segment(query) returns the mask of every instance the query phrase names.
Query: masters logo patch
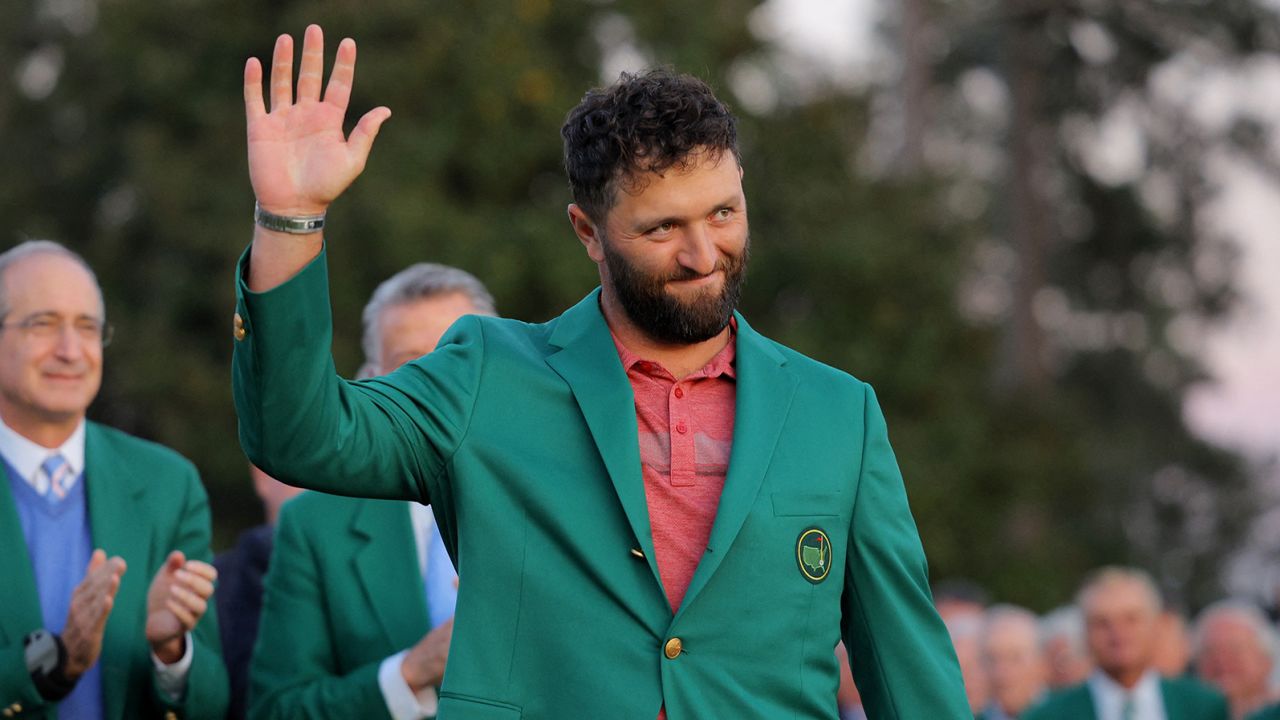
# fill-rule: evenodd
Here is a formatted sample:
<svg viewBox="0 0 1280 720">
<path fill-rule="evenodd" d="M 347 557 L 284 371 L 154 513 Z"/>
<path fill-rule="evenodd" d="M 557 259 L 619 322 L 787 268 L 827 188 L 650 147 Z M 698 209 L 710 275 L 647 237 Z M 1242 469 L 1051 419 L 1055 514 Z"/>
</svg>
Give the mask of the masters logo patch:
<svg viewBox="0 0 1280 720">
<path fill-rule="evenodd" d="M 826 579 L 832 564 L 832 549 L 829 537 L 821 528 L 812 527 L 802 532 L 797 540 L 796 549 L 797 562 L 802 575 L 810 582 L 816 584 Z"/>
</svg>

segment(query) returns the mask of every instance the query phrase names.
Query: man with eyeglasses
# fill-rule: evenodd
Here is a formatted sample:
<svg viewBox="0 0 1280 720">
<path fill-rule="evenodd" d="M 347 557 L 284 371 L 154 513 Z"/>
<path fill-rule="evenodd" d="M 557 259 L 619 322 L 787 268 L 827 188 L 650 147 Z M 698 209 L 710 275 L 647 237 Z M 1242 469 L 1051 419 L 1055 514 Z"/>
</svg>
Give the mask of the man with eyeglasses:
<svg viewBox="0 0 1280 720">
<path fill-rule="evenodd" d="M 86 420 L 86 411 L 101 386 L 103 348 L 111 339 L 100 288 L 92 271 L 82 257 L 52 241 L 28 241 L 0 254 L 0 448 L 5 476 L 0 485 L 0 575 L 7 587 L 0 609 L 0 715 L 6 718 L 222 718 L 227 702 L 227 679 L 218 651 L 216 623 L 208 604 L 216 574 L 209 561 L 210 520 L 206 495 L 193 464 L 171 450 Z"/>
</svg>

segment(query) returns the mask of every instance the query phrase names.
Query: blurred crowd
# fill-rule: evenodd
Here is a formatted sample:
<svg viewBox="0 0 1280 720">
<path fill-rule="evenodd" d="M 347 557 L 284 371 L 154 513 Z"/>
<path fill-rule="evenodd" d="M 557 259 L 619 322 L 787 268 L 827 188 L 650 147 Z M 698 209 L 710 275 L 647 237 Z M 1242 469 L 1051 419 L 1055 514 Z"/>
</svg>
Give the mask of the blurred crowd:
<svg viewBox="0 0 1280 720">
<path fill-rule="evenodd" d="M 950 633 L 962 671 L 971 710 L 979 720 L 1066 720 L 1108 720 L 1227 718 L 1234 720 L 1269 720 L 1280 717 L 1280 670 L 1276 663 L 1276 631 L 1266 612 L 1252 601 L 1229 598 L 1210 604 L 1192 619 L 1165 606 L 1151 576 L 1135 568 L 1106 567 L 1086 578 L 1073 602 L 1041 615 L 1012 603 L 992 603 L 980 585 L 964 580 L 943 581 L 934 587 L 935 604 Z M 841 715 L 846 720 L 865 719 L 853 680 L 846 671 L 840 690 Z M 1134 706 L 1146 696 L 1151 707 Z M 1108 702 L 1111 690 L 1117 702 Z"/>
</svg>

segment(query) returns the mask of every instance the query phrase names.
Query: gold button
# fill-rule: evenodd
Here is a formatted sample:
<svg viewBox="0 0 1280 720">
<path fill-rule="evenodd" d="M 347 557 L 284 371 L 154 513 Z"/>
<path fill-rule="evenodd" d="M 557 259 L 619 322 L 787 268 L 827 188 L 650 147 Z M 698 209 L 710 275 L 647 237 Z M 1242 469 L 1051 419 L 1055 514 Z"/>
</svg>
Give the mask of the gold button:
<svg viewBox="0 0 1280 720">
<path fill-rule="evenodd" d="M 3 709 L 3 713 L 4 717 L 9 718 L 14 717 L 14 712 L 11 707 Z"/>
<path fill-rule="evenodd" d="M 681 639 L 677 637 L 673 637 L 666 642 L 664 648 L 664 653 L 667 658 L 673 660 L 681 654 L 683 648 Z"/>
<path fill-rule="evenodd" d="M 632 555 L 638 558 L 642 559 L 646 558 L 643 552 L 640 548 L 633 548 L 629 551 Z"/>
<path fill-rule="evenodd" d="M 233 335 L 236 341 L 241 341 L 246 337 L 247 333 L 244 327 L 243 319 L 239 313 L 235 313 L 233 317 Z"/>
<path fill-rule="evenodd" d="M 170 711 L 164 715 L 165 720 L 177 720 L 177 716 L 174 712 Z"/>
<path fill-rule="evenodd" d="M 14 703 L 13 705 L 13 709 L 15 713 L 21 713 L 22 711 L 22 707 L 20 703 Z"/>
</svg>

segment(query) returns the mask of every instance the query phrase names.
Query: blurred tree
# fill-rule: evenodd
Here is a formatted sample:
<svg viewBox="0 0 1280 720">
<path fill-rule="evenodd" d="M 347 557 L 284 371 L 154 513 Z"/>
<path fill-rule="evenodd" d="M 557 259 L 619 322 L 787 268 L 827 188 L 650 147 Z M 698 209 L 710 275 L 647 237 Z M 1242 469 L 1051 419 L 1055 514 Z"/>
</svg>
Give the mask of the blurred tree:
<svg viewBox="0 0 1280 720">
<path fill-rule="evenodd" d="M 1002 330 L 992 381 L 992 414 L 1016 421 L 1008 430 L 1039 428 L 1047 454 L 1014 455 L 990 466 L 988 482 L 1015 482 L 987 497 L 985 513 L 1007 549 L 992 547 L 994 561 L 1026 557 L 1023 542 L 1052 531 L 1063 562 L 1044 572 L 1066 572 L 1073 581 L 1085 567 L 1107 561 L 1133 562 L 1154 570 L 1170 596 L 1180 604 L 1200 605 L 1220 590 L 1219 569 L 1244 537 L 1257 495 L 1239 458 L 1190 434 L 1181 414 L 1187 389 L 1207 379 L 1198 357 L 1200 330 L 1228 313 L 1233 301 L 1230 239 L 1216 235 L 1204 217 L 1216 190 L 1211 166 L 1273 128 L 1245 115 L 1218 127 L 1199 120 L 1193 96 L 1212 69 L 1238 70 L 1279 45 L 1274 10 L 1248 0 L 1208 4 L 1194 0 L 1155 3 L 1049 2 L 1042 0 L 974 0 L 929 6 L 926 34 L 937 42 L 904 47 L 907 68 L 927 53 L 934 79 L 930 102 L 944 111 L 929 119 L 929 172 L 950 177 L 965 190 L 959 212 L 987 222 L 993 237 L 978 244 L 971 286 L 961 297 L 974 319 Z M 1031 602 L 1041 597 L 1028 574 L 1006 573 L 993 583 L 998 592 Z M 974 573 L 983 575 L 982 562 L 969 561 Z"/>
</svg>

